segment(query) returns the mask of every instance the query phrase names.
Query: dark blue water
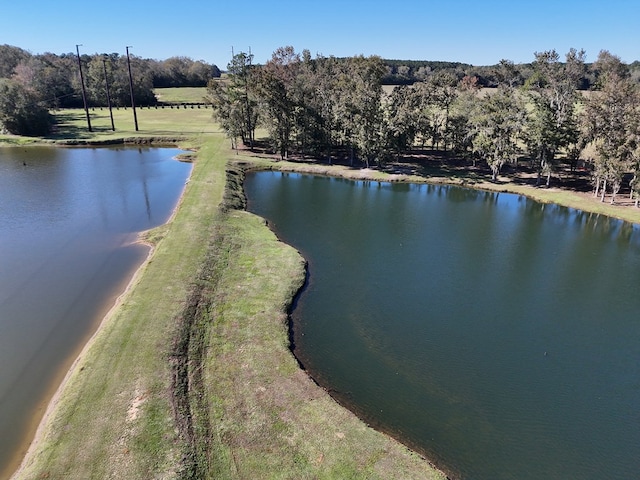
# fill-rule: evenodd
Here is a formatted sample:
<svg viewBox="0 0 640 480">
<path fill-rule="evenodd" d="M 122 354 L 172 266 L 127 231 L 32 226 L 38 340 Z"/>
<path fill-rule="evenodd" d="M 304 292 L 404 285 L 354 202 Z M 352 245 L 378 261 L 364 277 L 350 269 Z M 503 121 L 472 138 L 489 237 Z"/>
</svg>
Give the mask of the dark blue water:
<svg viewBox="0 0 640 480">
<path fill-rule="evenodd" d="M 264 217 L 283 240 L 299 249 L 309 261 L 310 282 L 293 313 L 295 353 L 314 377 L 368 422 L 392 434 L 422 452 L 454 476 L 467 479 L 637 479 L 640 466 L 640 229 L 630 224 L 553 205 L 543 205 L 520 196 L 438 186 L 361 182 L 269 172 L 250 174 L 245 184 L 250 210 Z"/>
<path fill-rule="evenodd" d="M 102 149 L 24 148 L 0 148 L 0 478 L 9 474 L 24 451 L 43 412 L 47 398 L 51 395 L 77 353 L 148 253 L 146 246 L 135 243 L 139 232 L 164 223 L 176 205 L 192 166 L 172 159 L 180 151 L 173 149 Z"/>
</svg>

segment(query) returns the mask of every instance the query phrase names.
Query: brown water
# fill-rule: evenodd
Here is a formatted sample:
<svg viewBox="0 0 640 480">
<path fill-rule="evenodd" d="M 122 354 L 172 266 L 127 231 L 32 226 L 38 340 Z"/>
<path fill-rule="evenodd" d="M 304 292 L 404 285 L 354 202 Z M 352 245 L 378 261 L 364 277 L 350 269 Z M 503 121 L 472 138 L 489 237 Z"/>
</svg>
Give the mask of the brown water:
<svg viewBox="0 0 640 480">
<path fill-rule="evenodd" d="M 135 242 L 139 232 L 164 223 L 175 206 L 191 170 L 191 165 L 172 159 L 180 151 L 173 149 L 132 149 L 118 148 L 98 149 L 26 148 L 0 148 L 0 478 L 8 477 L 20 461 L 43 413 L 47 402 L 82 346 L 94 332 L 100 320 L 123 290 L 132 274 L 147 256 L 148 248 Z"/>
</svg>

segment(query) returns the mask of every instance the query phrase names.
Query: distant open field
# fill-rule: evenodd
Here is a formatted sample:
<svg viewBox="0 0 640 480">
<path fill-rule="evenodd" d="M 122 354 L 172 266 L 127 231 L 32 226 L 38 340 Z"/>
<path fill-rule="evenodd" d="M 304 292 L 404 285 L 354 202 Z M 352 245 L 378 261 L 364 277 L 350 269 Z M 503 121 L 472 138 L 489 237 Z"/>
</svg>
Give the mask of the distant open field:
<svg viewBox="0 0 640 480">
<path fill-rule="evenodd" d="M 165 103 L 177 104 L 190 103 L 200 103 L 204 101 L 203 99 L 206 94 L 206 87 L 181 87 L 179 88 L 158 88 L 154 89 L 154 92 L 158 101 Z"/>
<path fill-rule="evenodd" d="M 143 138 L 148 137 L 166 137 L 172 139 L 191 137 L 221 132 L 216 123 L 212 121 L 212 109 L 187 106 L 187 108 L 151 107 L 136 108 L 139 131 L 135 130 L 133 112 L 131 108 L 113 110 L 115 131 L 112 131 L 108 108 L 100 108 L 90 109 L 90 120 L 93 132 L 89 132 L 84 109 L 65 109 L 52 112 L 57 124 L 54 131 L 43 140 L 48 141 L 89 141 L 100 142 L 135 137 Z M 0 137 L 0 143 L 28 143 L 32 141 L 42 141 L 42 139 L 31 139 L 23 137 L 5 135 Z"/>
</svg>

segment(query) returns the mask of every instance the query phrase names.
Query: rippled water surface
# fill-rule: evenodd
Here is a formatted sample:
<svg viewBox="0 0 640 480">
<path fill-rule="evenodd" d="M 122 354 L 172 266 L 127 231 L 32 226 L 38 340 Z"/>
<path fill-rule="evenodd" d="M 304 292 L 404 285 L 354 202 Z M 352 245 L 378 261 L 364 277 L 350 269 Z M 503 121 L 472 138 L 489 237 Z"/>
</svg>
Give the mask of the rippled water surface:
<svg viewBox="0 0 640 480">
<path fill-rule="evenodd" d="M 634 225 L 553 205 L 543 205 L 519 196 L 437 186 L 361 182 L 269 172 L 251 174 L 245 181 L 250 210 L 266 218 L 282 239 L 299 249 L 309 261 L 310 281 L 294 312 L 295 353 L 315 378 L 365 419 L 419 449 L 454 476 L 472 480 L 572 478 L 581 479 L 635 479 L 640 471 L 640 230 Z"/>
<path fill-rule="evenodd" d="M 172 159 L 180 151 L 173 149 L 100 149 L 28 148 L 0 148 L 0 478 L 8 474 L 41 416 L 46 398 L 58 384 L 76 354 L 147 254 L 147 248 L 135 242 L 137 233 L 165 222 L 176 204 L 192 166 Z"/>
</svg>

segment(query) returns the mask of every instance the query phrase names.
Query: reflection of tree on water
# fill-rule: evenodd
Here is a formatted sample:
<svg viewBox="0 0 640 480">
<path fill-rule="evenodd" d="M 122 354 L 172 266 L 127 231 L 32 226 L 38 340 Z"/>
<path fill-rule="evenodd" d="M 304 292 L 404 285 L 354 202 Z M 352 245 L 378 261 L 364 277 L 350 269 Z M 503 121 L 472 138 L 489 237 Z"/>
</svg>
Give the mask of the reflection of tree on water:
<svg viewBox="0 0 640 480">
<path fill-rule="evenodd" d="M 144 169 L 144 163 L 143 152 L 141 148 L 138 148 L 138 153 L 140 154 L 138 158 L 138 164 L 141 168 L 139 170 L 141 177 L 145 202 L 147 216 L 147 220 L 151 223 L 151 205 L 150 205 L 148 189 L 147 184 L 147 176 L 146 169 Z"/>
<path fill-rule="evenodd" d="M 631 246 L 635 243 L 637 244 L 639 240 L 638 234 L 639 226 L 634 224 L 600 214 L 569 209 L 576 224 L 581 226 L 598 235 L 603 239 L 617 240 L 620 243 Z M 635 245 L 636 248 L 640 248 L 640 245 Z"/>
</svg>

